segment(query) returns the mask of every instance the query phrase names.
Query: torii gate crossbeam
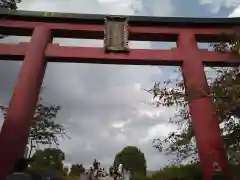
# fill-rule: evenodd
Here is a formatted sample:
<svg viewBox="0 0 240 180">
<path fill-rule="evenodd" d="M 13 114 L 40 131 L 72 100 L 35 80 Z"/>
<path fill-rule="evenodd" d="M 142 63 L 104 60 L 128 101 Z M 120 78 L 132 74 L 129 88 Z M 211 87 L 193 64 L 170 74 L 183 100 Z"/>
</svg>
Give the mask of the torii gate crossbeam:
<svg viewBox="0 0 240 180">
<path fill-rule="evenodd" d="M 214 109 L 211 98 L 202 94 L 196 96 L 195 91 L 201 89 L 208 93 L 208 86 L 204 70 L 204 65 L 213 66 L 239 66 L 240 61 L 227 53 L 210 52 L 206 50 L 200 50 L 197 46 L 197 42 L 217 42 L 220 40 L 219 33 L 231 33 L 236 32 L 240 26 L 240 19 L 223 19 L 175 18 L 145 17 L 129 17 L 129 24 L 130 40 L 147 41 L 169 41 L 177 43 L 177 48 L 170 50 L 156 50 L 132 49 L 126 54 L 105 53 L 104 48 L 69 47 L 52 44 L 52 37 L 99 39 L 103 39 L 104 35 L 104 15 L 92 15 L 51 13 L 37 12 L 15 11 L 9 11 L 0 9 L 0 33 L 9 35 L 32 36 L 30 43 L 21 43 L 13 45 L 4 44 L 0 44 L 0 59 L 9 60 L 23 60 L 19 78 L 9 105 L 9 109 L 0 136 L 0 180 L 4 180 L 5 175 L 13 166 L 14 161 L 23 156 L 29 133 L 31 121 L 34 113 L 44 75 L 47 62 L 65 62 L 88 63 L 111 64 L 148 65 L 168 65 L 181 66 L 185 84 L 186 91 L 188 95 L 189 106 L 192 119 L 199 152 L 200 161 L 203 171 L 205 180 L 210 180 L 212 177 L 212 166 L 214 162 L 217 162 L 225 175 L 231 180 L 231 175 L 228 168 L 226 156 L 218 122 L 218 118 Z"/>
</svg>

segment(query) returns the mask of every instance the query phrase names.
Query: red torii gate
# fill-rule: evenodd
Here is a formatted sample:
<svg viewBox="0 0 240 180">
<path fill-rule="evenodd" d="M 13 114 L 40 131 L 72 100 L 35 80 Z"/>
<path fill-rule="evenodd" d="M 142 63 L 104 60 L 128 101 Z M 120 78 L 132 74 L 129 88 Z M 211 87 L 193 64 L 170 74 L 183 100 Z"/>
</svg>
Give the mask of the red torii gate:
<svg viewBox="0 0 240 180">
<path fill-rule="evenodd" d="M 132 49 L 127 53 L 105 53 L 104 48 L 69 47 L 56 45 L 51 43 L 53 37 L 75 38 L 98 39 L 104 39 L 104 15 L 93 15 L 73 14 L 51 13 L 50 16 L 43 16 L 44 12 L 7 11 L 1 9 L 0 18 L 0 33 L 9 35 L 32 36 L 30 43 L 22 43 L 14 45 L 0 44 L 0 59 L 9 60 L 23 60 L 19 78 L 10 103 L 7 117 L 3 125 L 0 137 L 0 180 L 3 180 L 6 174 L 13 166 L 14 161 L 23 155 L 27 143 L 31 121 L 33 117 L 47 62 L 65 62 L 88 63 L 111 64 L 146 65 L 168 65 L 181 66 L 185 83 L 187 94 L 191 94 L 202 89 L 208 92 L 208 87 L 203 65 L 213 66 L 220 65 L 228 66 L 233 65 L 239 65 L 240 61 L 231 57 L 231 54 L 225 53 L 210 52 L 206 50 L 199 50 L 197 46 L 197 42 L 218 42 L 220 33 L 234 33 L 240 25 L 240 19 L 219 19 L 148 17 L 129 17 L 129 39 L 141 41 L 166 41 L 177 42 L 177 48 L 170 50 L 148 50 Z M 228 168 L 226 156 L 223 143 L 220 133 L 217 114 L 216 116 L 211 98 L 202 94 L 194 95 L 188 97 L 190 110 L 195 132 L 201 165 L 203 170 L 205 180 L 210 180 L 212 177 L 212 167 L 214 163 L 218 163 L 224 174 L 230 179 L 232 178 Z M 194 92 L 191 90 L 194 86 Z"/>
</svg>

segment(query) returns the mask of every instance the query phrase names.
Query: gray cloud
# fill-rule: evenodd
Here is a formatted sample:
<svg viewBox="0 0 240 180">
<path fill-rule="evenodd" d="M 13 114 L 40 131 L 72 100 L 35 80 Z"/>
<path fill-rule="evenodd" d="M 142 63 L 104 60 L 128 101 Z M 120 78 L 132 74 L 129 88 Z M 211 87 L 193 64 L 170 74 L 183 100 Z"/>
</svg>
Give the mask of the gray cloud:
<svg viewBox="0 0 240 180">
<path fill-rule="evenodd" d="M 161 73 L 160 69 L 156 67 L 124 66 L 75 64 L 65 64 L 49 63 L 44 81 L 44 85 L 45 89 L 44 93 L 45 101 L 51 103 L 61 104 L 63 108 L 56 121 L 67 125 L 69 129 L 70 135 L 73 138 L 63 143 L 62 147 L 68 155 L 67 161 L 72 162 L 83 162 L 87 165 L 95 156 L 109 165 L 113 160 L 114 155 L 126 145 L 136 145 L 146 151 L 145 154 L 151 158 L 152 151 L 151 138 L 147 142 L 141 145 L 140 140 L 148 137 L 148 130 L 158 124 L 166 124 L 169 118 L 172 114 L 167 115 L 168 109 L 162 110 L 143 103 L 142 101 L 149 101 L 152 97 L 144 91 L 138 89 L 140 85 L 144 87 L 149 87 L 153 81 L 152 77 L 157 73 Z M 150 168 L 156 168 L 153 164 L 148 163 Z M 158 153 L 159 158 L 167 158 Z M 126 123 L 124 127 L 121 127 L 121 123 Z M 144 147 L 149 145 L 149 148 Z"/>
</svg>

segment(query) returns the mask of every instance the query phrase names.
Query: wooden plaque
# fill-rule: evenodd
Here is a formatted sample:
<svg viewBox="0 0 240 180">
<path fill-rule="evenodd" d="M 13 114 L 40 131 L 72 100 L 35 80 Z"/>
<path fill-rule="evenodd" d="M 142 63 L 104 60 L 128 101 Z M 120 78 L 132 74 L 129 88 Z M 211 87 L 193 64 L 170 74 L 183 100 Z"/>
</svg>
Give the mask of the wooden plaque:
<svg viewBox="0 0 240 180">
<path fill-rule="evenodd" d="M 107 52 L 128 52 L 128 19 L 127 17 L 113 16 L 109 16 L 105 18 L 105 22 L 104 41 L 104 47 Z"/>
</svg>

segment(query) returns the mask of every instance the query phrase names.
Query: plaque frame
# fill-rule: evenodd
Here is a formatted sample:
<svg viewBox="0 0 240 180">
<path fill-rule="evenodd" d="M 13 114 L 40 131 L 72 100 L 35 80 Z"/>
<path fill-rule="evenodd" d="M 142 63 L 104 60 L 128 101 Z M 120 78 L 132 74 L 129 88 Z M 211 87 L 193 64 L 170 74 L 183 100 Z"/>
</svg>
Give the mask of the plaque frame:
<svg viewBox="0 0 240 180">
<path fill-rule="evenodd" d="M 106 52 L 124 53 L 128 53 L 129 51 L 128 39 L 129 35 L 128 22 L 128 17 L 124 16 L 118 16 L 108 15 L 110 16 L 106 16 L 104 20 L 105 20 L 104 39 L 104 47 Z M 122 27 L 120 29 L 116 29 L 116 27 L 117 25 Z M 117 41 L 121 40 L 120 41 L 120 42 Z M 119 37 L 120 35 L 120 39 Z"/>
</svg>

